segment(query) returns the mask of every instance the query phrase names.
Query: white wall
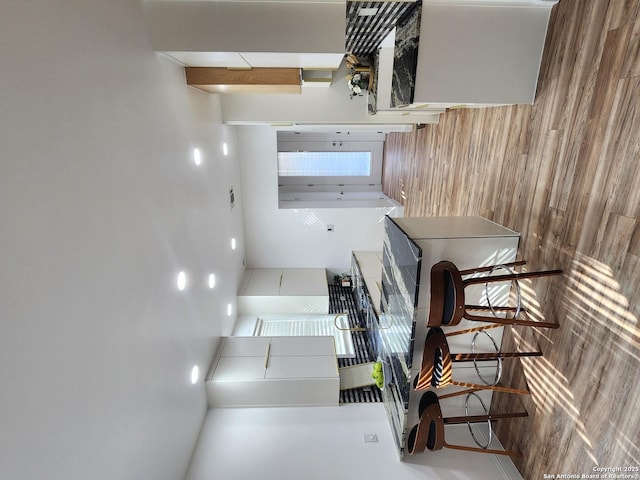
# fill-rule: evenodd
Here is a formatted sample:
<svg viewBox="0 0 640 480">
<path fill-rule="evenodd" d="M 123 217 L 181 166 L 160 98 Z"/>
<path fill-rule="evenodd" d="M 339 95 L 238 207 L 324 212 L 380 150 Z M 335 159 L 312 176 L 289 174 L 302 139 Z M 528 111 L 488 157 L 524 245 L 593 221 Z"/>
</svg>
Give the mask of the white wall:
<svg viewBox="0 0 640 480">
<path fill-rule="evenodd" d="M 226 316 L 226 303 L 233 302 L 242 266 L 241 204 L 232 212 L 227 205 L 228 185 L 240 183 L 233 131 L 221 125 L 218 98 L 185 87 L 182 69 L 152 52 L 144 25 L 142 8 L 136 0 L 33 2 L 2 1 L 0 20 L 0 154 L 2 161 L 0 180 L 0 397 L 0 476 L 5 479 L 179 479 L 185 472 L 207 407 L 204 383 L 190 384 L 192 364 L 206 371 L 219 336 L 230 334 L 235 318 Z M 179 293 L 174 285 L 180 268 L 189 273 L 188 290 Z M 203 284 L 209 270 L 218 273 L 218 287 L 212 292 Z M 194 145 L 203 151 L 203 165 L 197 169 L 190 158 Z M 241 249 L 231 252 L 228 235 L 237 235 Z M 230 143 L 231 156 L 221 155 L 221 141 Z"/>
<path fill-rule="evenodd" d="M 503 477 L 492 455 L 456 452 L 452 450 L 422 454 L 407 458 L 408 462 L 400 463 L 383 404 L 349 404 L 336 407 L 255 408 L 211 409 L 206 417 L 187 480 L 208 480 L 214 478 L 229 480 L 243 480 L 253 478 L 264 480 L 301 479 L 308 480 L 345 479 L 440 480 L 496 480 Z M 468 444 L 467 425 L 447 427 L 448 440 Z M 363 443 L 363 434 L 377 434 L 378 443 Z"/>
<path fill-rule="evenodd" d="M 255 268 L 276 267 L 324 267 L 337 272 L 347 271 L 350 266 L 350 255 L 352 250 L 382 250 L 383 222 L 384 214 L 398 212 L 397 207 L 344 209 L 278 209 L 277 168 L 277 152 L 276 129 L 264 126 L 237 126 L 238 141 L 244 197 L 245 245 L 247 266 Z M 329 224 L 334 225 L 334 232 L 326 232 Z"/>
</svg>

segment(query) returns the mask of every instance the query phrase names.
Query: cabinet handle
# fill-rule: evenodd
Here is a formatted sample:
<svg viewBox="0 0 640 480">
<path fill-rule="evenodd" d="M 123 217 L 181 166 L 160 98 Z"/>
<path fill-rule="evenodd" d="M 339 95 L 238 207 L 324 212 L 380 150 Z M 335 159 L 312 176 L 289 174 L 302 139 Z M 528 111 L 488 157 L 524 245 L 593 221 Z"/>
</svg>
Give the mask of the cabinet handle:
<svg viewBox="0 0 640 480">
<path fill-rule="evenodd" d="M 264 365 L 265 369 L 268 368 L 269 359 L 270 355 L 270 350 L 271 346 L 272 345 L 268 344 L 266 352 L 265 361 Z"/>
</svg>

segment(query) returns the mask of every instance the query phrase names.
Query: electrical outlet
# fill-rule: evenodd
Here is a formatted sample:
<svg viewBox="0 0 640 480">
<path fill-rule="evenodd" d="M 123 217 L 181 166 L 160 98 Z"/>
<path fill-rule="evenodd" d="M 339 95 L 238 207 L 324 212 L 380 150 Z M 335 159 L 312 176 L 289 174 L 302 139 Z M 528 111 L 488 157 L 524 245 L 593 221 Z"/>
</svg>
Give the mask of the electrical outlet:
<svg viewBox="0 0 640 480">
<path fill-rule="evenodd" d="M 363 434 L 363 437 L 364 443 L 376 443 L 378 442 L 378 438 L 376 434 Z"/>
</svg>

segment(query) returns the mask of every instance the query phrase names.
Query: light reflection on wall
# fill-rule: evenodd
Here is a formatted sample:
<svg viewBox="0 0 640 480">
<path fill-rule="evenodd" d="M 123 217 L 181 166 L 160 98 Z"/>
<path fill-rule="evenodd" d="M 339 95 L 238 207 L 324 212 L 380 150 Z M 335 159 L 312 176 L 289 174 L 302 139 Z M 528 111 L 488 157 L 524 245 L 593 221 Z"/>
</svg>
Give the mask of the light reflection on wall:
<svg viewBox="0 0 640 480">
<path fill-rule="evenodd" d="M 293 209 L 293 212 L 297 215 L 301 217 L 301 223 L 316 230 L 321 231 L 326 231 L 327 227 L 326 223 L 321 220 L 313 211 L 306 209 Z"/>
</svg>

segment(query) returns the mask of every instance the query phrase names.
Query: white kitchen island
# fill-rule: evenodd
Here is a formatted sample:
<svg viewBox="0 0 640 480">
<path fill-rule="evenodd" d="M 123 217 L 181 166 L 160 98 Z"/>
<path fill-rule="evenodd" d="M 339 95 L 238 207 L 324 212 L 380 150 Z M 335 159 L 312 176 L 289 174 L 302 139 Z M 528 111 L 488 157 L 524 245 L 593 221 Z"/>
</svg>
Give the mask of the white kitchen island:
<svg viewBox="0 0 640 480">
<path fill-rule="evenodd" d="M 376 92 L 376 112 L 381 113 L 401 110 L 408 112 L 442 111 L 447 108 L 462 106 L 490 106 L 512 104 L 530 104 L 534 102 L 538 77 L 550 13 L 555 1 L 492 1 L 464 0 L 446 3 L 440 0 L 426 0 L 416 10 L 411 18 L 399 23 L 391 36 L 384 41 L 379 52 Z"/>
<path fill-rule="evenodd" d="M 456 217 L 392 218 L 386 217 L 383 249 L 382 298 L 380 317 L 368 332 L 376 355 L 387 364 L 390 375 L 385 380 L 383 399 L 400 458 L 406 462 L 428 465 L 433 458 L 445 458 L 455 464 L 477 454 L 444 449 L 438 452 L 427 452 L 413 456 L 406 455 L 406 439 L 409 431 L 418 421 L 418 403 L 424 392 L 413 389 L 413 381 L 419 374 L 427 328 L 430 298 L 430 270 L 433 265 L 442 260 L 452 261 L 461 268 L 506 263 L 515 260 L 520 234 L 481 217 Z M 453 442 L 473 444 L 466 425 L 446 426 L 446 435 Z M 480 383 L 472 363 L 461 363 L 454 366 L 454 379 Z M 464 415 L 464 397 L 460 396 L 442 401 L 444 416 Z M 472 333 L 453 337 L 450 346 L 452 353 L 471 352 Z M 497 304 L 508 299 L 509 283 L 492 285 L 489 295 Z M 469 301 L 476 304 L 486 304 L 484 288 L 467 288 L 466 294 Z M 476 352 L 496 351 L 485 335 L 476 342 Z M 496 370 L 495 365 L 489 364 L 479 370 L 489 381 Z M 503 469 L 515 470 L 509 458 L 495 457 Z M 464 320 L 458 326 L 447 328 L 447 331 L 460 330 L 476 325 Z M 491 402 L 491 390 L 486 390 L 478 393 L 488 407 Z M 496 343 L 500 346 L 502 327 L 490 331 Z M 470 404 L 470 414 L 482 414 L 480 403 Z M 438 396 L 451 391 L 459 387 L 449 387 L 437 390 Z M 495 440 L 491 448 L 501 449 L 500 443 Z M 506 478 L 517 478 L 517 472 Z M 482 428 L 474 433 L 483 435 Z"/>
</svg>

